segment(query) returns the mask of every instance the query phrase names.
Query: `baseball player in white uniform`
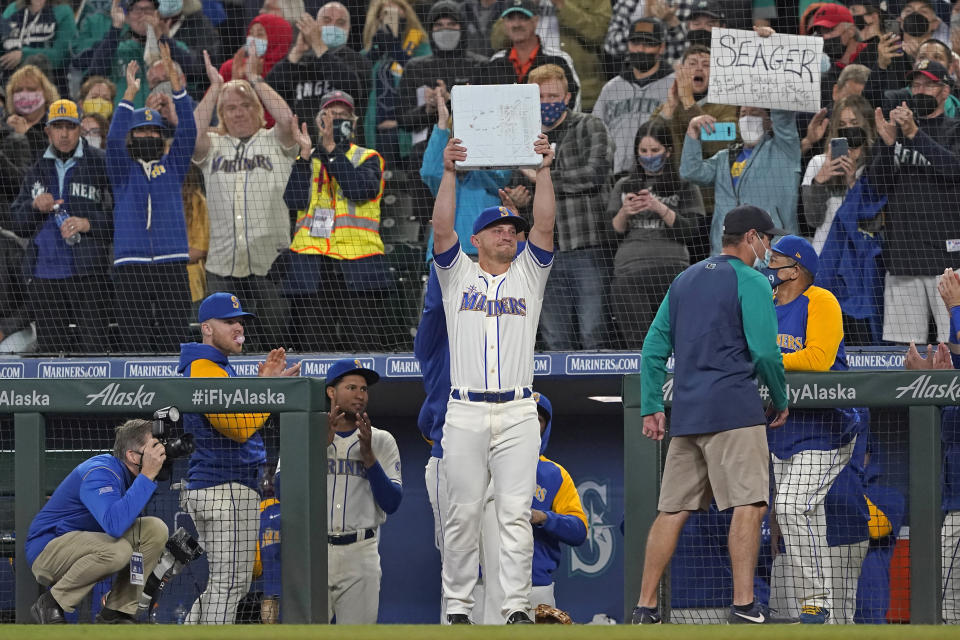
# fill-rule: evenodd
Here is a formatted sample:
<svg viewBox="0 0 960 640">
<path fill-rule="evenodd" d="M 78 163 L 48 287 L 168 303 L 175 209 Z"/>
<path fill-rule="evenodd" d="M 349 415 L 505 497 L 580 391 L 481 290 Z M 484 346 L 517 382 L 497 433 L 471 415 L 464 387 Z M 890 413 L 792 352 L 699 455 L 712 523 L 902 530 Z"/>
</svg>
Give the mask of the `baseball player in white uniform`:
<svg viewBox="0 0 960 640">
<path fill-rule="evenodd" d="M 332 364 L 327 374 L 327 394 L 331 403 L 327 456 L 328 560 L 328 616 L 339 624 L 373 624 L 377 622 L 381 573 L 378 545 L 378 528 L 398 507 L 402 498 L 401 463 L 396 441 L 389 432 L 373 427 L 365 411 L 368 399 L 368 390 L 380 377 L 375 371 L 362 367 L 359 360 L 345 359 Z"/>
<path fill-rule="evenodd" d="M 500 576 L 505 598 L 501 609 L 509 624 L 533 623 L 529 615 L 533 542 L 530 519 L 540 442 L 536 403 L 532 396 L 534 346 L 545 287 L 552 263 L 556 204 L 549 168 L 554 154 L 545 135 L 540 134 L 533 147 L 544 159 L 536 174 L 536 189 L 533 205 L 533 222 L 525 249 L 517 255 L 517 233 L 528 230 L 527 222 L 505 207 L 486 208 L 475 221 L 470 241 L 478 250 L 479 263 L 472 262 L 462 250 L 454 226 L 456 207 L 456 162 L 466 160 L 467 152 L 459 139 L 451 138 L 444 152 L 444 170 L 433 211 L 435 265 L 441 287 L 449 339 L 451 391 L 442 438 L 447 489 L 442 577 L 447 619 L 450 624 L 470 624 L 470 613 L 475 603 L 472 593 L 478 577 L 480 530 L 484 495 L 492 478 L 500 541 Z"/>
</svg>

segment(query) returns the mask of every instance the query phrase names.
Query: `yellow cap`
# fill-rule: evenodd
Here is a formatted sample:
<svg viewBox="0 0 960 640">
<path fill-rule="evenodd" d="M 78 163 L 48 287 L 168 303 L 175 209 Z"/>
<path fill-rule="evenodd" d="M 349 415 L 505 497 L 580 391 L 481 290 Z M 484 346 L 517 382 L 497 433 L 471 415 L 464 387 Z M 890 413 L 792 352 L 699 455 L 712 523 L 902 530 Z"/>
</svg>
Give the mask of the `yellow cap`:
<svg viewBox="0 0 960 640">
<path fill-rule="evenodd" d="M 80 124 L 79 111 L 77 105 L 73 101 L 62 99 L 54 102 L 50 105 L 48 113 L 47 124 L 51 124 L 58 121 L 68 121 L 78 125 Z"/>
</svg>

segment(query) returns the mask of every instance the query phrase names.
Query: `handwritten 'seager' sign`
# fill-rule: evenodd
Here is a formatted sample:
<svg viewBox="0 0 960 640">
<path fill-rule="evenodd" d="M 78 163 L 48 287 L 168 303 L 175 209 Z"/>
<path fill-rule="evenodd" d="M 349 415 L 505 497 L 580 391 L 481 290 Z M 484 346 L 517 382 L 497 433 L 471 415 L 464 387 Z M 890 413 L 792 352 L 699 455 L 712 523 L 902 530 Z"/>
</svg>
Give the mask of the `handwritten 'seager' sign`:
<svg viewBox="0 0 960 640">
<path fill-rule="evenodd" d="M 764 38 L 751 31 L 716 28 L 712 30 L 711 53 L 711 67 L 707 100 L 713 103 L 773 108 L 796 111 L 817 112 L 820 108 L 820 68 L 823 40 L 818 37 L 777 34 Z"/>
</svg>

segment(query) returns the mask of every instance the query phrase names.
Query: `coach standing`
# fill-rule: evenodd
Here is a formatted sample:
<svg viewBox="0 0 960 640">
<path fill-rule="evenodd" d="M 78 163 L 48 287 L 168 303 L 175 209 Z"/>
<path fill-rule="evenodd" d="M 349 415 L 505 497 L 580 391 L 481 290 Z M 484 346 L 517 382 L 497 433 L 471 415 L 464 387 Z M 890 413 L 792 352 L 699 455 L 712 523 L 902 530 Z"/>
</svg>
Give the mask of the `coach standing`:
<svg viewBox="0 0 960 640">
<path fill-rule="evenodd" d="M 662 478 L 657 517 L 649 532 L 639 601 L 633 613 L 633 624 L 658 624 L 657 587 L 690 512 L 707 509 L 713 497 L 721 511 L 734 507 L 729 539 L 734 595 L 729 617 L 731 623 L 770 623 L 766 611 L 754 600 L 753 585 L 760 540 L 760 530 L 769 497 L 769 459 L 763 403 L 757 388 L 757 376 L 768 386 L 774 410 L 770 427 L 781 427 L 788 415 L 784 370 L 777 339 L 777 319 L 768 281 L 747 265 L 763 266 L 773 236 L 786 233 L 775 226 L 767 211 L 744 204 L 729 211 L 724 221 L 721 254 L 691 266 L 674 280 L 643 343 L 642 393 L 643 434 L 654 440 L 664 439 L 665 417 L 662 392 L 668 355 L 673 352 L 675 360 L 670 442 Z"/>
</svg>

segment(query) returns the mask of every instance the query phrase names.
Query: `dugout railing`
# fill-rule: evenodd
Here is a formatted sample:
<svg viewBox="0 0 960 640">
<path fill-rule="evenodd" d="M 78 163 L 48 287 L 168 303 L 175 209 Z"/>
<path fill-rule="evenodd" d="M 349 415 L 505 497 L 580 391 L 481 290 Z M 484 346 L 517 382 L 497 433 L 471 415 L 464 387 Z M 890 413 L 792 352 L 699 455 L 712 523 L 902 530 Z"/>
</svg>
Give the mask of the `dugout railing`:
<svg viewBox="0 0 960 640">
<path fill-rule="evenodd" d="M 942 516 L 941 505 L 941 438 L 940 407 L 960 404 L 960 371 L 879 371 L 865 372 L 787 373 L 790 408 L 834 408 L 839 407 L 906 408 L 908 412 L 908 435 L 909 462 L 908 517 L 910 532 L 910 622 L 914 624 L 940 624 L 941 581 L 940 540 Z M 651 441 L 642 434 L 641 375 L 632 373 L 623 378 L 625 519 L 624 619 L 628 621 L 639 594 L 647 532 L 656 516 L 662 466 L 669 441 L 669 418 L 666 438 L 660 442 Z M 661 606 L 669 607 L 669 586 L 666 578 L 661 585 Z M 669 408 L 672 400 L 672 377 L 663 387 L 665 403 Z M 761 395 L 766 396 L 766 388 L 761 386 Z"/>
<path fill-rule="evenodd" d="M 9 380 L 0 383 L 0 416 L 13 414 L 14 443 L 15 559 L 25 558 L 24 547 L 29 524 L 44 502 L 52 479 L 46 477 L 47 458 L 45 415 L 114 416 L 118 419 L 149 416 L 155 409 L 172 405 L 184 412 L 270 412 L 278 415 L 280 434 L 280 453 L 284 463 L 284 501 L 298 507 L 284 511 L 282 565 L 284 623 L 327 623 L 326 473 L 311 473 L 311 469 L 325 471 L 325 465 L 316 464 L 326 458 L 326 398 L 323 379 L 304 377 L 300 378 L 164 379 Z M 26 562 L 16 562 L 16 622 L 30 622 L 29 608 L 41 592 Z M 7 452 L 2 464 L 10 465 Z"/>
</svg>

